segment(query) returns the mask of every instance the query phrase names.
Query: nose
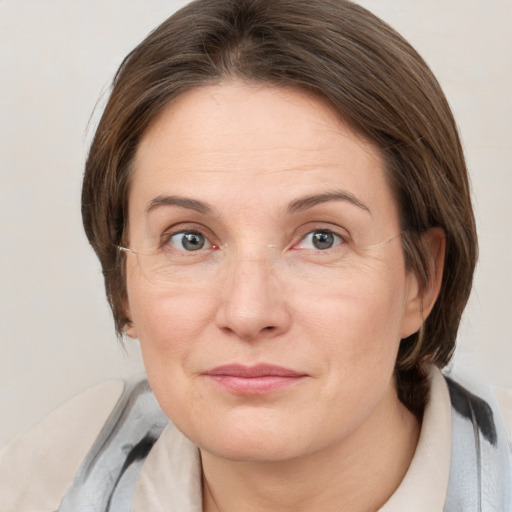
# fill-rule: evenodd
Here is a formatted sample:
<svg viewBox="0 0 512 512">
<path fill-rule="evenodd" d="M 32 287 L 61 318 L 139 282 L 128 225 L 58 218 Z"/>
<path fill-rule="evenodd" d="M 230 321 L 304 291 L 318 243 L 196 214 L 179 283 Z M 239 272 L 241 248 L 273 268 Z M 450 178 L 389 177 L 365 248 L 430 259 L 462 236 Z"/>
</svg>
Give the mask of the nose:
<svg viewBox="0 0 512 512">
<path fill-rule="evenodd" d="M 229 273 L 229 277 L 223 285 L 220 304 L 216 318 L 217 324 L 222 330 L 233 334 L 246 341 L 253 341 L 275 337 L 286 332 L 290 326 L 291 320 L 284 289 L 276 278 L 273 268 L 266 258 L 251 258 L 247 257 L 231 263 Z"/>
</svg>

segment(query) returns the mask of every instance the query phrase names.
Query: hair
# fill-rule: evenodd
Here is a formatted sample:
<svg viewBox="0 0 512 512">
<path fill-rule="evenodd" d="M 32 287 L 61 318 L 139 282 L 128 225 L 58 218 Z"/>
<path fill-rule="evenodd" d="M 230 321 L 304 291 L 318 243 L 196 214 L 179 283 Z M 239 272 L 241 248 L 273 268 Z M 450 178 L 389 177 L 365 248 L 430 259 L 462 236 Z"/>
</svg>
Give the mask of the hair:
<svg viewBox="0 0 512 512">
<path fill-rule="evenodd" d="M 444 273 L 439 296 L 430 314 L 418 332 L 401 341 L 395 368 L 395 378 L 399 399 L 420 418 L 428 396 L 427 365 L 431 362 L 442 368 L 448 363 L 453 353 L 460 319 L 471 290 L 477 255 L 476 231 L 466 165 L 456 125 L 448 103 L 437 81 L 423 59 L 396 31 L 362 7 L 347 0 L 196 0 L 175 13 L 158 27 L 124 59 L 114 79 L 111 94 L 94 136 L 86 163 L 82 194 L 82 214 L 86 234 L 101 263 L 108 300 L 113 312 L 117 334 L 121 337 L 130 320 L 124 311 L 127 295 L 123 257 L 117 249 L 125 237 L 132 162 L 141 136 L 172 99 L 193 88 L 238 79 L 278 86 L 301 87 L 326 98 L 343 119 L 378 148 L 386 163 L 389 182 L 399 209 L 403 232 L 402 241 L 406 268 L 416 274 L 422 287 L 428 286 L 432 276 L 432 258 L 424 235 L 431 227 L 441 227 L 445 232 L 446 246 Z"/>
</svg>

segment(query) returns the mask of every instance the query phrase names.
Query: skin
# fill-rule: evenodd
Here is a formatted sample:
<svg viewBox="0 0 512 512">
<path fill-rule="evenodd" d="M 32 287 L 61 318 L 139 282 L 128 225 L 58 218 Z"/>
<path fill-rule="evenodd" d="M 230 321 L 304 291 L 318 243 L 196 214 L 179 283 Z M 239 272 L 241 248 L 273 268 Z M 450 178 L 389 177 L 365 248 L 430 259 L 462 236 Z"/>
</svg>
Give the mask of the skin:
<svg viewBox="0 0 512 512">
<path fill-rule="evenodd" d="M 126 334 L 139 339 L 150 384 L 165 413 L 201 450 L 204 475 L 204 510 L 371 511 L 382 505 L 399 485 L 412 458 L 419 434 L 418 420 L 398 401 L 392 373 L 400 340 L 416 331 L 436 299 L 437 281 L 427 291 L 419 290 L 415 276 L 405 270 L 400 238 L 399 214 L 387 180 L 383 161 L 377 149 L 346 126 L 325 101 L 300 90 L 233 81 L 191 90 L 168 105 L 142 138 L 135 157 L 129 203 L 129 247 L 145 254 L 157 252 L 163 235 L 172 228 L 203 232 L 209 241 L 198 252 L 184 252 L 179 234 L 172 238 L 173 271 L 162 278 L 150 256 L 127 255 L 127 312 L 132 322 Z M 283 366 L 304 375 L 285 389 L 254 395 L 238 395 L 218 386 L 205 372 L 224 364 L 251 366 L 262 363 Z M 330 230 L 341 236 L 329 250 L 317 250 L 311 243 L 311 231 Z M 442 261 L 441 238 L 433 236 L 433 256 Z M 208 205 L 207 212 L 191 200 Z M 312 195 L 321 196 L 314 201 L 302 200 Z"/>
</svg>

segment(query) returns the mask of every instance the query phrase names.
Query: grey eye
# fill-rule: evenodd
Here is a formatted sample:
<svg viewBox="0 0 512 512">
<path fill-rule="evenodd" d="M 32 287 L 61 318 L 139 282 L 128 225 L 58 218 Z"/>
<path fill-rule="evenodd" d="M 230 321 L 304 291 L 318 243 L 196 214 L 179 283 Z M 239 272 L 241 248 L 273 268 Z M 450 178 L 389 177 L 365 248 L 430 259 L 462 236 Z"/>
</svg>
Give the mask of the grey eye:
<svg viewBox="0 0 512 512">
<path fill-rule="evenodd" d="M 324 231 L 321 230 L 317 231 L 313 231 L 307 234 L 300 242 L 296 247 L 298 249 L 302 249 L 327 250 L 340 245 L 344 242 L 343 241 L 340 236 L 330 231 Z"/>
<path fill-rule="evenodd" d="M 321 250 L 332 248 L 335 242 L 335 237 L 333 233 L 327 232 L 314 232 L 312 235 L 312 243 L 315 248 Z"/>
<path fill-rule="evenodd" d="M 206 238 L 203 234 L 196 232 L 181 232 L 174 235 L 169 238 L 169 244 L 179 250 L 190 251 L 197 251 L 203 249 L 208 243 Z"/>
</svg>

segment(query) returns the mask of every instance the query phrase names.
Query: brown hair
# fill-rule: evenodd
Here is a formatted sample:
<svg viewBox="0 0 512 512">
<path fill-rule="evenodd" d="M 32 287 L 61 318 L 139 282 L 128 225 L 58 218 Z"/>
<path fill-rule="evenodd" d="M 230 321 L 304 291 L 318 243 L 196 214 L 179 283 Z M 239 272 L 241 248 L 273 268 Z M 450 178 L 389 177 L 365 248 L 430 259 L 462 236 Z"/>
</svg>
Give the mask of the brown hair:
<svg viewBox="0 0 512 512">
<path fill-rule="evenodd" d="M 427 397 L 426 362 L 430 361 L 443 368 L 452 356 L 460 318 L 470 293 L 477 254 L 476 232 L 464 157 L 453 116 L 437 81 L 423 60 L 405 40 L 386 24 L 358 5 L 345 0 L 196 0 L 167 19 L 126 57 L 115 77 L 112 91 L 92 143 L 86 165 L 82 196 L 82 212 L 85 231 L 102 264 L 108 300 L 113 312 L 117 332 L 120 336 L 130 321 L 124 313 L 126 290 L 123 261 L 116 247 L 122 243 L 126 219 L 131 165 L 140 137 L 168 102 L 183 92 L 202 85 L 216 83 L 233 77 L 272 84 L 304 87 L 327 98 L 344 119 L 379 148 L 387 163 L 389 179 L 399 207 L 404 234 L 402 238 L 406 265 L 415 272 L 424 286 L 428 286 L 431 262 L 422 234 L 431 227 L 440 226 L 446 234 L 445 269 L 439 298 L 421 330 L 401 342 L 395 373 L 399 398 L 414 412 L 420 416 Z"/>
</svg>

